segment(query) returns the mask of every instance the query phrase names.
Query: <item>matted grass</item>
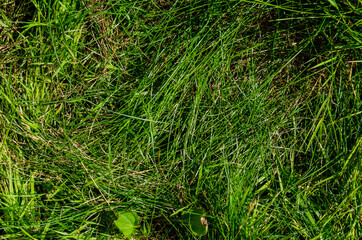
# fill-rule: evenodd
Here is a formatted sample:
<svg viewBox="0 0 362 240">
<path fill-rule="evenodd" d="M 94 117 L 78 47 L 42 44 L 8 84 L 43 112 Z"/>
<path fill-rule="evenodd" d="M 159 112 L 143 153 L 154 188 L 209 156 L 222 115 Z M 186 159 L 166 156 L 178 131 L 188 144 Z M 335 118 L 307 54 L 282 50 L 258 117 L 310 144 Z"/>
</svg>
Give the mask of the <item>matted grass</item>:
<svg viewBox="0 0 362 240">
<path fill-rule="evenodd" d="M 203 239 L 358 239 L 361 233 L 361 178 L 362 122 L 361 91 L 362 3 L 358 1 L 321 0 L 307 1 L 224 1 L 124 1 L 37 0 L 25 1 L 1 0 L 0 6 L 0 239 L 123 239 L 113 222 L 120 211 L 135 211 L 142 218 L 142 225 L 134 239 L 195 239 L 190 230 L 179 221 L 180 213 L 190 208 L 206 209 L 209 232 Z"/>
</svg>

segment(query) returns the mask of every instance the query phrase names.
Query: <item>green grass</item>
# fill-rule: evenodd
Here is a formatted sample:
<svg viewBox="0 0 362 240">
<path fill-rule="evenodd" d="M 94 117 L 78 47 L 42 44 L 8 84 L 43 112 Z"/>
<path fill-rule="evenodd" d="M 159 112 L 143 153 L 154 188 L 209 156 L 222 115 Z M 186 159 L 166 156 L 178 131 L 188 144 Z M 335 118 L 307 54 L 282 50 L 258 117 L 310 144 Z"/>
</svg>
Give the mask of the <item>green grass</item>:
<svg viewBox="0 0 362 240">
<path fill-rule="evenodd" d="M 142 227 L 133 238 L 138 239 L 198 239 L 179 221 L 181 212 L 191 208 L 205 208 L 209 232 L 201 239 L 358 239 L 361 234 L 361 221 L 362 85 L 362 2 L 358 0 L 308 0 L 304 1 L 238 0 L 141 1 L 57 0 L 49 1 L 1 0 L 0 8 L 0 239 L 123 239 L 114 222 L 118 212 L 135 211 L 142 219 Z"/>
</svg>

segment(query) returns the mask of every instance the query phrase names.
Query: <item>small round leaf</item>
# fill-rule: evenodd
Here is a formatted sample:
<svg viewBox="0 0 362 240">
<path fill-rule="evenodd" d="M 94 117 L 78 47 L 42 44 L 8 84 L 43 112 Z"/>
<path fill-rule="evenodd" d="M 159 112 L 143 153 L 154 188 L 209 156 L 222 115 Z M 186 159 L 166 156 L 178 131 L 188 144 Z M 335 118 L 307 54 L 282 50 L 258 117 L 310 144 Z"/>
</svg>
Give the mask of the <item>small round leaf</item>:
<svg viewBox="0 0 362 240">
<path fill-rule="evenodd" d="M 207 220 L 205 216 L 205 213 L 203 209 L 190 209 L 189 212 L 185 213 L 182 218 L 188 225 L 192 233 L 196 236 L 202 236 L 206 234 L 208 230 L 208 225 Z"/>
<path fill-rule="evenodd" d="M 125 212 L 124 213 L 120 213 L 118 216 L 118 219 L 114 222 L 115 224 L 118 228 L 124 235 L 125 237 L 130 238 L 135 234 L 136 230 L 140 225 L 140 219 L 136 212 Z"/>
</svg>

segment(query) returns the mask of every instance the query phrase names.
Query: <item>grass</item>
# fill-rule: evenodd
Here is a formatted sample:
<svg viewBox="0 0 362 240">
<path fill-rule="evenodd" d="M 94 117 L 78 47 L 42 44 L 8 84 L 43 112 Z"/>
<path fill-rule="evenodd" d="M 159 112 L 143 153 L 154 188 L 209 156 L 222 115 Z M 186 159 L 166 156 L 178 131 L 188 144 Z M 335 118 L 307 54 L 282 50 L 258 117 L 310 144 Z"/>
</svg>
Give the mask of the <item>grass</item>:
<svg viewBox="0 0 362 240">
<path fill-rule="evenodd" d="M 179 222 L 180 213 L 190 208 L 205 208 L 210 229 L 204 239 L 358 239 L 361 234 L 361 186 L 362 120 L 361 90 L 362 2 L 355 0 L 271 1 L 253 0 L 126 1 L 32 0 L 1 0 L 0 12 L 0 239 L 123 239 L 113 222 L 120 211 L 136 211 L 141 218 L 143 226 L 133 238 L 138 239 L 195 239 L 190 230 Z"/>
</svg>

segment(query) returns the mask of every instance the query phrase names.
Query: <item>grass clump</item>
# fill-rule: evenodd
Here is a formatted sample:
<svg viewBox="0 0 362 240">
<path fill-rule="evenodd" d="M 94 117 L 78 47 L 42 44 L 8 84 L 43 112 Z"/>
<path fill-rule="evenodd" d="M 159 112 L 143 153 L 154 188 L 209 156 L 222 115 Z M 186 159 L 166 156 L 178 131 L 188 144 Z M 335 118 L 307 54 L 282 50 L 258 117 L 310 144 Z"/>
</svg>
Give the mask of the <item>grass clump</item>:
<svg viewBox="0 0 362 240">
<path fill-rule="evenodd" d="M 200 1 L 88 1 L 57 0 L 48 2 L 3 0 L 0 4 L 0 136 L 0 236 L 5 239 L 114 239 L 123 237 L 113 222 L 121 212 L 132 212 L 141 216 L 141 226 L 134 239 L 192 239 L 196 236 L 179 219 L 190 209 L 205 209 L 208 229 L 204 239 L 359 239 L 361 223 L 361 116 L 361 3 L 357 1 Z"/>
</svg>

